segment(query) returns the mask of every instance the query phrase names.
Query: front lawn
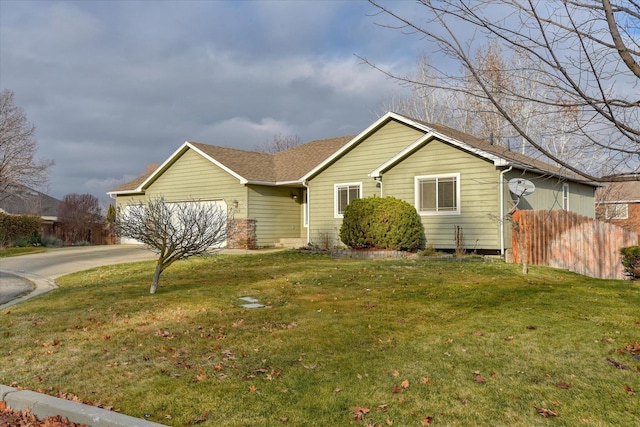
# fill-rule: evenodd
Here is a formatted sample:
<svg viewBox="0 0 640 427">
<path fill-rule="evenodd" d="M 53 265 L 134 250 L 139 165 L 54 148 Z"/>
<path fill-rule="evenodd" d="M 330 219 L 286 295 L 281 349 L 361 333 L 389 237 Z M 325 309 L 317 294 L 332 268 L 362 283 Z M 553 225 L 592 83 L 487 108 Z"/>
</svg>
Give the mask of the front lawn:
<svg viewBox="0 0 640 427">
<path fill-rule="evenodd" d="M 4 257 L 8 257 L 24 255 L 45 252 L 47 249 L 41 246 L 38 247 L 29 246 L 25 247 L 14 247 L 10 248 L 0 249 L 0 258 Z"/>
<path fill-rule="evenodd" d="M 362 261 L 291 252 L 200 258 L 177 263 L 164 273 L 156 295 L 147 294 L 155 263 L 149 262 L 99 268 L 58 279 L 61 288 L 0 312 L 0 383 L 75 398 L 168 425 L 246 425 L 397 425 L 510 425 L 640 425 L 640 359 L 640 296 L 637 282 L 596 280 L 557 270 L 532 266 L 529 276 L 522 276 L 518 264 L 412 260 Z M 267 307 L 247 310 L 241 297 L 253 297 Z"/>
</svg>

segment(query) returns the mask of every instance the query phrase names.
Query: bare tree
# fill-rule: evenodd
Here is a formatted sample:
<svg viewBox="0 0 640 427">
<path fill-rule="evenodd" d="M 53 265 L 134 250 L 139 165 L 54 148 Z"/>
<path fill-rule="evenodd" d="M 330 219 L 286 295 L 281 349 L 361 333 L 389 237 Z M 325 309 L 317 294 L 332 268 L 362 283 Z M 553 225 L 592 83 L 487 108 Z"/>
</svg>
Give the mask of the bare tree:
<svg viewBox="0 0 640 427">
<path fill-rule="evenodd" d="M 382 25 L 418 35 L 433 47 L 460 66 L 460 71 L 452 71 L 447 60 L 437 67 L 439 82 L 436 87 L 448 86 L 453 89 L 488 101 L 526 143 L 566 169 L 582 174 L 595 181 L 603 180 L 553 152 L 534 129 L 525 125 L 532 115 L 539 115 L 538 121 L 551 114 L 570 118 L 573 123 L 555 131 L 558 138 L 570 136 L 573 150 L 602 159 L 604 155 L 610 164 L 619 172 L 607 180 L 637 180 L 639 175 L 629 175 L 629 171 L 640 172 L 640 103 L 637 88 L 640 81 L 640 46 L 637 35 L 640 28 L 640 5 L 637 1 L 553 0 L 538 2 L 531 0 L 418 0 L 424 14 L 404 14 L 394 7 L 395 3 L 384 5 L 379 0 L 368 0 L 384 15 L 393 20 Z M 490 78 L 474 60 L 474 51 L 478 45 L 486 45 L 488 40 L 495 40 L 503 49 L 528 57 L 526 78 L 533 79 L 537 86 L 535 90 L 521 90 L 523 85 L 515 84 L 497 96 Z M 509 74 L 511 80 L 519 78 L 517 71 L 506 67 L 501 72 Z M 469 91 L 465 79 L 472 78 L 479 91 Z M 525 115 L 520 108 L 512 109 L 513 103 L 532 106 Z M 414 84 L 419 82 L 384 71 L 390 76 Z"/>
<path fill-rule="evenodd" d="M 3 90 L 0 94 L 0 201 L 13 193 L 9 190 L 23 186 L 31 188 L 41 188 L 48 179 L 49 168 L 53 165 L 53 161 L 47 160 L 36 160 L 35 156 L 38 146 L 37 141 L 34 135 L 35 127 L 27 121 L 26 115 L 22 109 L 14 104 L 14 93 L 9 90 Z"/>
<path fill-rule="evenodd" d="M 116 223 L 117 234 L 139 241 L 159 255 L 150 289 L 151 294 L 155 293 L 160 280 L 161 273 L 176 261 L 196 255 L 214 252 L 222 248 L 229 236 L 227 214 L 219 205 L 193 201 L 169 203 L 162 197 L 148 199 L 145 203 L 133 203 L 125 207 L 118 212 Z"/>
<path fill-rule="evenodd" d="M 278 134 L 271 137 L 273 138 L 253 147 L 255 151 L 257 151 L 270 154 L 274 154 L 294 147 L 300 145 L 301 141 L 297 135 L 284 135 Z"/>
<path fill-rule="evenodd" d="M 58 219 L 61 223 L 62 230 L 65 236 L 65 240 L 71 243 L 77 243 L 80 241 L 90 241 L 90 233 L 92 229 L 103 222 L 102 211 L 98 198 L 90 194 L 74 194 L 65 195 L 57 210 Z"/>
</svg>

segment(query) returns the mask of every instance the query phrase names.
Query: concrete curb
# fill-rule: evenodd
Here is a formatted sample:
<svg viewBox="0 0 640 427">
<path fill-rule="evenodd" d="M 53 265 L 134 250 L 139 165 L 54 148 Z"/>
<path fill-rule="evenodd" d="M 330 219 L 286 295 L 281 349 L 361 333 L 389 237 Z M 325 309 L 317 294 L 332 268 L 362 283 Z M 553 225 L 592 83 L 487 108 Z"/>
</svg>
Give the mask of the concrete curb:
<svg viewBox="0 0 640 427">
<path fill-rule="evenodd" d="M 0 384 L 0 400 L 4 401 L 7 406 L 17 411 L 23 411 L 28 408 L 32 414 L 41 419 L 58 415 L 68 418 L 72 422 L 85 424 L 92 427 L 161 427 L 165 425 L 152 422 L 111 411 L 34 392 L 27 390 L 20 390 Z"/>
</svg>

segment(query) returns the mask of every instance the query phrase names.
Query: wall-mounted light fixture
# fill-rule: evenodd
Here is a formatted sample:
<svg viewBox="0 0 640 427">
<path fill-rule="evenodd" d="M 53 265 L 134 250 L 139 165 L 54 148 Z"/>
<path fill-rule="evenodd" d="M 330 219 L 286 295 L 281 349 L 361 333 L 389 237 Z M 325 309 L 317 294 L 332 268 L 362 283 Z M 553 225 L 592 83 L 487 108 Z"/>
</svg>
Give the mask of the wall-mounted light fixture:
<svg viewBox="0 0 640 427">
<path fill-rule="evenodd" d="M 291 197 L 294 201 L 295 200 L 297 199 L 297 194 L 293 193 L 292 192 Z"/>
<path fill-rule="evenodd" d="M 238 206 L 239 204 L 237 200 L 233 200 L 232 204 L 234 208 L 238 208 Z"/>
</svg>

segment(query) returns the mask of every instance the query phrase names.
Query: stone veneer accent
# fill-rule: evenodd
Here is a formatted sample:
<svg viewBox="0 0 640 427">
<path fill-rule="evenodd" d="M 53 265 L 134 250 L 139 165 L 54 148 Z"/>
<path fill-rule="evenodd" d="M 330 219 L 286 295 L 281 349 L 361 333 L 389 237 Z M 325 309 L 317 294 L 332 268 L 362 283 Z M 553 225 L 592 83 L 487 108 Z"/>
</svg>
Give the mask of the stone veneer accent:
<svg viewBox="0 0 640 427">
<path fill-rule="evenodd" d="M 229 221 L 229 225 L 228 228 L 229 232 L 227 246 L 228 248 L 239 249 L 257 249 L 256 240 L 256 219 L 234 219 Z"/>
</svg>

